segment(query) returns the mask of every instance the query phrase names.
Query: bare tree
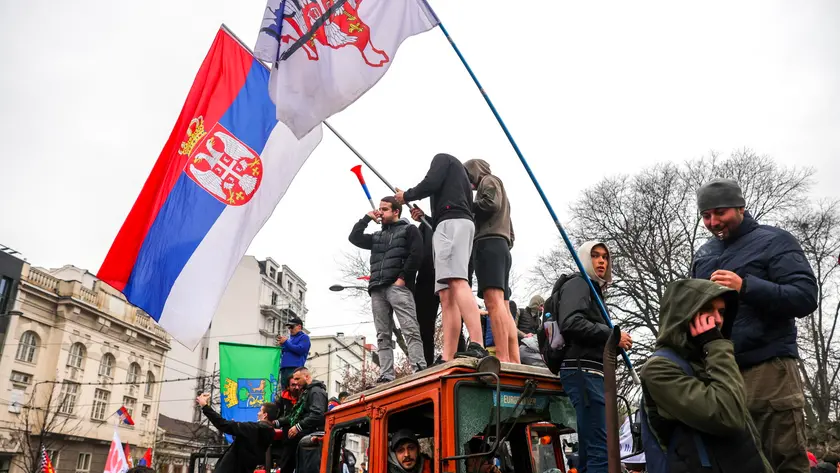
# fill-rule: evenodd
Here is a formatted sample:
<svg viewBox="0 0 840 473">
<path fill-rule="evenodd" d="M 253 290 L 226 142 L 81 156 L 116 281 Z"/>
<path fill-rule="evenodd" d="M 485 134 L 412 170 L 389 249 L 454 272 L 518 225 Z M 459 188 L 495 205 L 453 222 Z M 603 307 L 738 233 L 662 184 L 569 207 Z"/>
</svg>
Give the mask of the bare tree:
<svg viewBox="0 0 840 473">
<path fill-rule="evenodd" d="M 818 286 L 818 310 L 811 315 L 798 321 L 799 335 L 799 346 L 801 353 L 800 368 L 808 401 L 806 412 L 810 424 L 828 422 L 833 412 L 835 420 L 840 420 L 838 410 L 840 362 L 840 344 L 835 342 L 840 312 L 840 260 L 840 201 L 824 201 L 804 208 L 800 208 L 785 221 L 785 226 L 797 236 L 814 271 Z"/>
<path fill-rule="evenodd" d="M 689 276 L 694 252 L 707 238 L 696 205 L 695 190 L 702 184 L 716 177 L 734 178 L 741 185 L 750 214 L 766 223 L 781 222 L 787 212 L 802 205 L 812 182 L 813 170 L 808 168 L 786 168 L 748 149 L 734 151 L 727 159 L 716 153 L 679 164 L 671 163 L 655 165 L 632 176 L 607 177 L 594 186 L 584 191 L 582 196 L 571 205 L 572 223 L 567 227 L 572 240 L 579 244 L 587 240 L 602 240 L 609 246 L 613 259 L 613 283 L 607 292 L 605 302 L 614 320 L 634 335 L 634 349 L 631 355 L 635 363 L 642 363 L 652 351 L 659 328 L 659 303 L 669 282 Z M 560 274 L 578 271 L 562 243 L 541 258 L 530 273 L 531 288 L 549 290 Z"/>
<path fill-rule="evenodd" d="M 376 385 L 376 382 L 380 375 L 380 367 L 372 362 L 365 361 L 361 369 L 349 366 L 345 366 L 342 376 L 342 386 L 345 391 L 352 395 L 371 388 Z M 399 379 L 412 374 L 413 370 L 410 362 L 406 356 L 397 356 L 394 363 L 395 379 Z"/>
<path fill-rule="evenodd" d="M 26 403 L 20 406 L 20 411 L 17 422 L 11 426 L 11 438 L 22 454 L 14 456 L 13 463 L 27 473 L 41 473 L 41 449 L 60 454 L 63 449 L 63 443 L 59 441 L 64 435 L 71 435 L 79 430 L 80 422 L 67 413 L 72 411 L 76 400 L 60 393 L 62 384 L 53 382 L 38 382 L 34 386 Z"/>
</svg>

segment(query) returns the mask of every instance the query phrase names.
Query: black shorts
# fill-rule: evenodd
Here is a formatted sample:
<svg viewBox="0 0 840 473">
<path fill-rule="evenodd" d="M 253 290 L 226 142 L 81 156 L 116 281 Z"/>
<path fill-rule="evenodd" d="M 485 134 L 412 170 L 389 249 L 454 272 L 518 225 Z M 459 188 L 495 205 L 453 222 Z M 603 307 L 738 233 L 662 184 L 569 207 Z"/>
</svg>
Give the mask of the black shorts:
<svg viewBox="0 0 840 473">
<path fill-rule="evenodd" d="M 512 259 L 507 240 L 501 237 L 491 237 L 474 241 L 471 265 L 474 270 L 478 285 L 477 293 L 478 297 L 483 299 L 483 290 L 493 288 L 504 290 L 504 300 L 510 300 L 511 292 L 509 285 L 509 277 L 512 265 Z"/>
</svg>

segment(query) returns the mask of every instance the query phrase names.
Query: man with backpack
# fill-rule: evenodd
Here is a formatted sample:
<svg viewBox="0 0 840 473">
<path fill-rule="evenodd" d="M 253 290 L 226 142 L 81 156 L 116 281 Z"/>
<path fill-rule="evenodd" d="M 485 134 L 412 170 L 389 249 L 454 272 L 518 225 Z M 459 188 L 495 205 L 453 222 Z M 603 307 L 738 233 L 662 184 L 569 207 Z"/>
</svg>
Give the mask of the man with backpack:
<svg viewBox="0 0 840 473">
<path fill-rule="evenodd" d="M 562 277 L 555 283 L 551 296 L 545 305 L 545 312 L 552 314 L 564 342 L 562 347 L 557 347 L 561 353 L 554 353 L 557 364 L 551 363 L 551 357 L 544 356 L 550 369 L 559 373 L 564 389 L 575 407 L 577 418 L 581 472 L 594 473 L 606 473 L 608 465 L 606 445 L 606 430 L 603 365 L 603 353 L 605 345 L 612 331 L 605 322 L 596 300 L 583 276 L 579 273 Z M 591 241 L 583 244 L 578 251 L 578 256 L 594 286 L 599 298 L 603 298 L 603 291 L 612 278 L 610 253 L 606 245 L 598 241 Z M 632 340 L 629 334 L 622 332 L 619 345 L 624 350 L 631 349 Z M 544 347 L 552 346 L 549 341 Z"/>
<path fill-rule="evenodd" d="M 774 471 L 763 454 L 759 435 L 748 410 L 744 385 L 735 357 L 733 344 L 729 338 L 738 313 L 738 292 L 709 281 L 696 279 L 676 280 L 668 286 L 661 301 L 659 334 L 656 341 L 656 351 L 645 364 L 641 373 L 643 395 L 642 435 L 648 472 L 655 473 L 711 472 L 768 473 Z"/>
</svg>

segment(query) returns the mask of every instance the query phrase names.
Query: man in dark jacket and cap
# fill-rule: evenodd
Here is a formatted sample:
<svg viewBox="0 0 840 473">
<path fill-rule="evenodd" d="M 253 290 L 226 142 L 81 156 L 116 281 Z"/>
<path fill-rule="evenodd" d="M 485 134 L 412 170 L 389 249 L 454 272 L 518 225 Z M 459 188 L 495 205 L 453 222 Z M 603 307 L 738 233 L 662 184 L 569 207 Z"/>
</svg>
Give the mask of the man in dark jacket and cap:
<svg viewBox="0 0 840 473">
<path fill-rule="evenodd" d="M 661 301 L 659 334 L 656 341 L 657 352 L 644 365 L 641 375 L 648 424 L 663 450 L 668 453 L 667 466 L 670 473 L 707 472 L 772 473 L 772 469 L 762 453 L 759 435 L 748 410 L 743 380 L 734 359 L 733 343 L 728 338 L 738 315 L 738 296 L 736 292 L 707 280 L 689 279 L 675 281 L 668 286 Z M 666 350 L 688 363 L 694 373 L 688 373 L 678 362 L 663 355 L 658 350 Z"/>
<path fill-rule="evenodd" d="M 425 369 L 426 365 L 417 317 L 413 291 L 415 287 L 416 274 L 422 260 L 423 242 L 419 230 L 406 220 L 401 219 L 403 209 L 391 195 L 381 199 L 379 210 L 367 213 L 353 228 L 348 240 L 359 248 L 370 250 L 370 270 L 369 291 L 374 324 L 377 334 L 377 350 L 381 373 L 377 383 L 393 381 L 395 377 L 392 334 L 394 330 L 393 313 L 398 320 L 408 348 L 408 357 L 415 372 Z M 382 229 L 369 235 L 363 232 L 370 222 L 381 220 Z"/>
<path fill-rule="evenodd" d="M 790 233 L 779 228 L 760 224 L 745 210 L 745 200 L 737 182 L 726 179 L 715 179 L 701 186 L 697 193 L 698 208 L 706 227 L 714 236 L 697 251 L 692 268 L 692 277 L 710 280 L 739 293 L 739 315 L 732 331 L 736 359 L 744 379 L 748 407 L 762 438 L 764 454 L 778 473 L 807 473 L 809 466 L 806 451 L 804 409 L 805 401 L 797 361 L 798 357 L 796 319 L 812 313 L 818 307 L 816 279 L 799 243 Z"/>
<path fill-rule="evenodd" d="M 274 429 L 272 424 L 279 415 L 279 407 L 273 403 L 266 403 L 261 406 L 257 416 L 257 422 L 237 422 L 224 419 L 209 406 L 210 393 L 203 393 L 196 400 L 208 420 L 221 433 L 233 436 L 233 442 L 216 465 L 215 471 L 219 473 L 252 473 L 257 465 L 264 464 L 266 459 L 266 451 L 271 444 L 274 437 Z"/>
<path fill-rule="evenodd" d="M 542 323 L 543 310 L 545 299 L 540 295 L 533 295 L 527 307 L 519 310 L 516 318 L 516 322 L 519 339 L 524 338 L 529 335 L 534 335 L 541 329 Z"/>
<path fill-rule="evenodd" d="M 607 326 L 589 286 L 581 274 L 575 274 L 563 282 L 559 279 L 552 292 L 552 299 L 557 292 L 555 312 L 566 342 L 566 352 L 559 373 L 565 391 L 576 409 L 581 470 L 590 473 L 607 473 L 606 430 L 603 361 L 603 351 L 612 330 Z M 594 285 L 599 297 L 603 298 L 603 291 L 612 279 L 612 265 L 610 253 L 605 243 L 598 241 L 588 241 L 578 249 L 578 256 Z M 622 332 L 619 346 L 626 351 L 632 347 L 632 339 L 629 334 Z"/>
<path fill-rule="evenodd" d="M 432 459 L 421 453 L 419 442 L 415 434 L 409 429 L 401 429 L 394 433 L 389 443 L 388 469 L 388 473 L 430 473 L 433 469 Z"/>
</svg>

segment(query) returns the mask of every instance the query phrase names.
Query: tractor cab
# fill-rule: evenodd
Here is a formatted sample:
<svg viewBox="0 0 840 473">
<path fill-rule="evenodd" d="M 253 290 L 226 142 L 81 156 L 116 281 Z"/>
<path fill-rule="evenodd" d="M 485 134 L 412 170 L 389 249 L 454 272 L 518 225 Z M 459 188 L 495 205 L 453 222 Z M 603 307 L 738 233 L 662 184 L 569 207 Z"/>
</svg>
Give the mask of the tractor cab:
<svg viewBox="0 0 840 473">
<path fill-rule="evenodd" d="M 431 467 L 426 471 L 462 473 L 484 471 L 490 462 L 506 473 L 536 473 L 565 471 L 560 436 L 574 432 L 576 427 L 575 411 L 558 378 L 546 369 L 500 362 L 491 356 L 482 360 L 458 359 L 357 394 L 327 414 L 325 432 L 307 440 L 306 446 L 313 455 L 320 455 L 320 469 L 313 468 L 319 462 L 312 457 L 299 463 L 298 470 L 302 473 L 355 471 L 364 460 L 370 473 L 387 473 L 390 462 L 397 462 L 389 447 L 391 436 L 400 429 L 410 429 L 419 439 L 421 454 Z M 367 445 L 363 452 L 358 449 L 359 445 Z"/>
</svg>

